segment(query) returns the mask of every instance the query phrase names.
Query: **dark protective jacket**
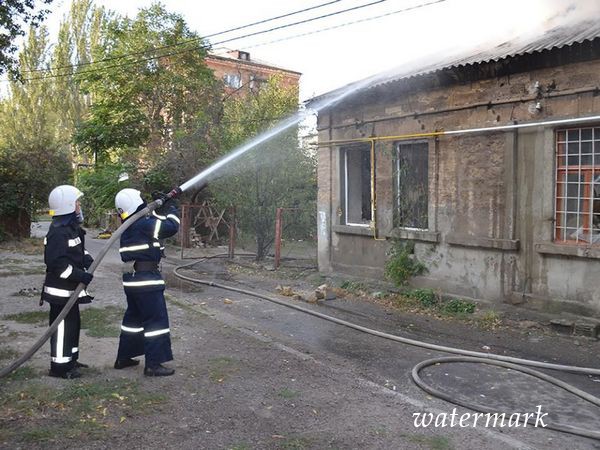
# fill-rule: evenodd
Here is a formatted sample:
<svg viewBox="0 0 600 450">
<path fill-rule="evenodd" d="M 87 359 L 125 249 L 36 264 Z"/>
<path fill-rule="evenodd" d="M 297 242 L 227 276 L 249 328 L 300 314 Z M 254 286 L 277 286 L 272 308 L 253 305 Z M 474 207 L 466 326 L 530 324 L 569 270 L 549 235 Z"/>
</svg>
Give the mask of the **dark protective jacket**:
<svg viewBox="0 0 600 450">
<path fill-rule="evenodd" d="M 153 270 L 144 269 L 127 271 L 123 275 L 123 285 L 126 293 L 137 293 L 164 290 L 165 284 L 158 267 L 161 257 L 160 240 L 172 236 L 178 232 L 180 222 L 176 207 L 172 204 L 165 215 L 154 212 L 150 215 L 140 218 L 121 235 L 119 251 L 123 262 L 138 262 L 155 263 L 157 267 Z M 142 204 L 136 212 L 144 208 L 147 204 Z"/>
<path fill-rule="evenodd" d="M 44 259 L 46 266 L 46 275 L 42 292 L 41 299 L 50 303 L 61 305 L 66 304 L 76 287 L 84 278 L 85 270 L 91 266 L 93 259 L 85 249 L 85 231 L 78 224 L 76 214 L 71 214 L 54 217 L 44 241 L 45 248 Z M 79 303 L 90 303 L 93 298 L 85 289 L 79 294 Z"/>
</svg>

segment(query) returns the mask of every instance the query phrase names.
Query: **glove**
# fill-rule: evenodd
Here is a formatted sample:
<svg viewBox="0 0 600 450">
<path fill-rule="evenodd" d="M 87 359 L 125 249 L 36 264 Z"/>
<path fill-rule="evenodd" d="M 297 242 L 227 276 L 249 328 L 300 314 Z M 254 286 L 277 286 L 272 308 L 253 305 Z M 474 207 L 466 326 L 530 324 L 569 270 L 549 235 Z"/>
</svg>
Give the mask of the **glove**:
<svg viewBox="0 0 600 450">
<path fill-rule="evenodd" d="M 81 283 L 85 284 L 86 286 L 90 284 L 93 278 L 93 274 L 86 272 L 84 272 L 81 276 Z"/>
<path fill-rule="evenodd" d="M 164 193 L 159 191 L 155 191 L 151 194 L 154 201 L 159 199 L 163 201 L 163 203 L 160 207 L 155 210 L 157 214 L 163 215 L 165 216 L 178 210 L 177 204 L 175 200 Z"/>
</svg>

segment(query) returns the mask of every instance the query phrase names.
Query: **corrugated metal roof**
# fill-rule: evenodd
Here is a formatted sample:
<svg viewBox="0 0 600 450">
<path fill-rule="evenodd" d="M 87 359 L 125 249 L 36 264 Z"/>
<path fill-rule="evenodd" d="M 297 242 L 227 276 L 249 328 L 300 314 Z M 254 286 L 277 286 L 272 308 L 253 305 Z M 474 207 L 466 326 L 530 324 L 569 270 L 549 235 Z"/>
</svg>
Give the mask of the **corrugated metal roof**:
<svg viewBox="0 0 600 450">
<path fill-rule="evenodd" d="M 383 73 L 372 77 L 373 83 L 369 84 L 368 88 L 379 86 L 383 84 L 436 72 L 441 70 L 492 62 L 527 54 L 531 54 L 592 40 L 600 37 L 600 20 L 589 20 L 566 26 L 558 26 L 545 32 L 543 36 L 524 36 L 500 44 L 490 49 L 459 57 L 447 58 L 407 71 L 401 68 Z M 352 85 L 360 84 L 362 82 L 356 82 L 321 95 L 311 100 L 321 99 L 343 90 Z"/>
</svg>

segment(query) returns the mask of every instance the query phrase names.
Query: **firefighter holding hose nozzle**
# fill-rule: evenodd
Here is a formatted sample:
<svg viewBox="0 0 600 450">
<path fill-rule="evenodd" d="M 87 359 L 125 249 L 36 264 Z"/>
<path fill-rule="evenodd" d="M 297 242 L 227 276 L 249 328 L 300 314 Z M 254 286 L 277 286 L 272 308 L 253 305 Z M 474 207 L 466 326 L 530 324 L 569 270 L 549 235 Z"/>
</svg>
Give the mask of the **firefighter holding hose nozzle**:
<svg viewBox="0 0 600 450">
<path fill-rule="evenodd" d="M 169 376 L 174 374 L 174 369 L 163 366 L 163 363 L 173 359 L 168 316 L 164 294 L 165 284 L 159 269 L 161 254 L 161 241 L 177 233 L 180 222 L 176 206 L 170 201 L 158 211 L 139 219 L 121 234 L 119 251 L 124 264 L 123 273 L 123 285 L 127 300 L 127 307 L 122 322 L 119 346 L 114 368 L 121 369 L 139 364 L 135 357 L 145 354 L 145 364 L 144 375 L 149 376 Z M 116 194 L 115 206 L 123 222 L 137 212 L 146 207 L 146 202 L 142 199 L 140 191 L 126 187 Z M 163 201 L 168 200 L 166 195 Z"/>
</svg>

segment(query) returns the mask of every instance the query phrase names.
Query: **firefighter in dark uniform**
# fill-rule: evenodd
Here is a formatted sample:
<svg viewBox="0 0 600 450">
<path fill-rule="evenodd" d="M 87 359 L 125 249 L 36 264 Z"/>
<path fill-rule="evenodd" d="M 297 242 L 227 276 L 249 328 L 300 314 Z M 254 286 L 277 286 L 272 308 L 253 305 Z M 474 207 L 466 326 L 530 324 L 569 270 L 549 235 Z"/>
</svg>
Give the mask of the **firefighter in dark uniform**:
<svg viewBox="0 0 600 450">
<path fill-rule="evenodd" d="M 79 283 L 89 284 L 94 276 L 86 271 L 92 264 L 93 258 L 85 249 L 85 232 L 80 226 L 83 220 L 79 198 L 84 194 L 72 185 L 61 185 L 52 190 L 49 196 L 50 214 L 53 218 L 44 242 L 45 246 L 44 259 L 46 266 L 46 274 L 40 302 L 47 301 L 50 305 L 49 322 L 52 323 L 60 313 Z M 60 324 L 51 338 L 51 365 L 49 375 L 67 379 L 80 377 L 79 368 L 88 366 L 78 362 L 79 352 L 80 319 L 79 304 L 91 302 L 92 298 L 85 289 L 80 293 L 78 301 Z"/>
<path fill-rule="evenodd" d="M 168 376 L 174 374 L 174 370 L 161 364 L 173 359 L 170 336 L 169 322 L 164 295 L 165 283 L 159 270 L 159 263 L 161 258 L 160 241 L 177 233 L 179 226 L 179 220 L 176 207 L 171 204 L 162 208 L 167 210 L 160 213 L 155 212 L 139 219 L 122 234 L 120 241 L 120 255 L 124 263 L 123 276 L 123 285 L 127 300 L 127 308 L 122 322 L 118 354 L 114 365 L 115 369 L 138 365 L 139 361 L 132 358 L 145 354 L 145 364 L 144 375 L 149 376 Z M 122 190 L 116 195 L 115 205 L 123 222 L 146 206 L 138 190 L 127 188 Z"/>
</svg>

